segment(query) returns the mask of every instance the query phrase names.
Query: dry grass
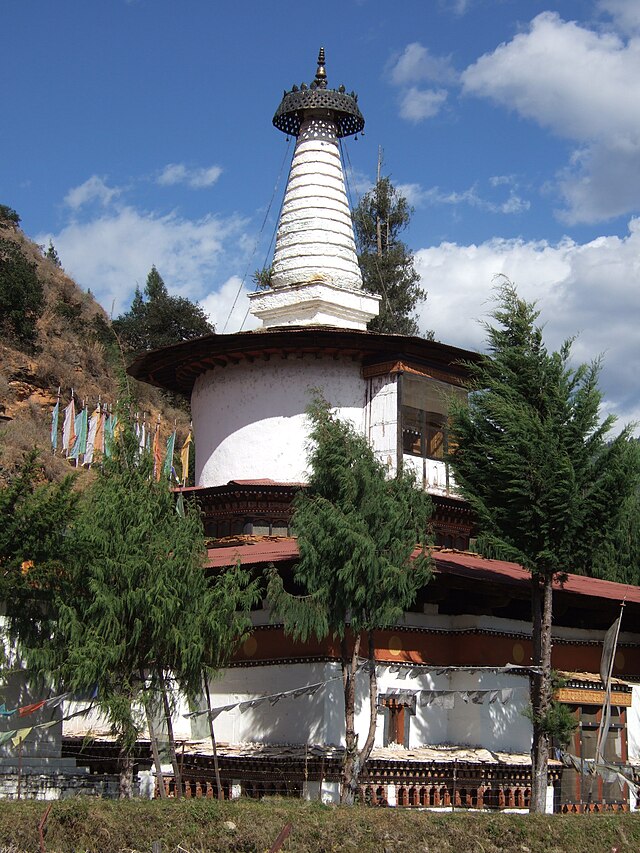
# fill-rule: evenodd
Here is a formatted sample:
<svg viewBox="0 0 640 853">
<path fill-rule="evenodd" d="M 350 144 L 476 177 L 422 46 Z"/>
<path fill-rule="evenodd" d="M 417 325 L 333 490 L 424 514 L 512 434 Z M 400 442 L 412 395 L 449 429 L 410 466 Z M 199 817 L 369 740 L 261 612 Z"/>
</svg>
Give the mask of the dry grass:
<svg viewBox="0 0 640 853">
<path fill-rule="evenodd" d="M 150 851 L 153 841 L 160 842 L 163 853 L 172 851 L 234 853 L 260 853 L 269 849 L 283 827 L 291 822 L 292 832 L 282 849 L 286 853 L 337 853 L 342 850 L 363 853 L 497 853 L 502 850 L 517 853 L 604 853 L 640 850 L 640 819 L 637 815 L 543 816 L 493 814 L 440 814 L 409 810 L 333 807 L 275 798 L 262 801 L 240 801 L 221 803 L 209 800 L 116 802 L 82 799 L 54 803 L 46 826 L 46 850 L 50 853 L 79 851 Z M 38 850 L 37 827 L 46 807 L 45 803 L 0 802 L 0 844 L 16 853 Z"/>
</svg>

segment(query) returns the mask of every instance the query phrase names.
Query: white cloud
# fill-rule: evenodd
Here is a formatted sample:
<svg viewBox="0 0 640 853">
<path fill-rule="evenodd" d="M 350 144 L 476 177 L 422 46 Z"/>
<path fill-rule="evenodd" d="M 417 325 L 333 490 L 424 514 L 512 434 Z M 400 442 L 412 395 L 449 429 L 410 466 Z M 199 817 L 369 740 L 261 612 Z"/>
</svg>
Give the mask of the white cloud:
<svg viewBox="0 0 640 853">
<path fill-rule="evenodd" d="M 412 122 L 419 122 L 436 115 L 446 101 L 448 94 L 444 86 L 456 82 L 458 75 L 451 63 L 450 57 L 432 55 L 428 48 L 416 41 L 407 45 L 401 54 L 389 67 L 389 79 L 392 85 L 399 87 L 400 116 Z M 426 82 L 440 85 L 436 89 L 417 85 Z"/>
<path fill-rule="evenodd" d="M 200 189 L 209 187 L 215 183 L 222 173 L 221 167 L 215 165 L 210 167 L 189 169 L 185 164 L 167 164 L 157 178 L 157 183 L 164 186 L 180 184 L 184 184 L 193 189 Z"/>
<path fill-rule="evenodd" d="M 462 75 L 463 90 L 467 93 L 489 98 L 550 129 L 558 135 L 578 143 L 570 163 L 559 177 L 559 189 L 567 205 L 561 216 L 568 222 L 595 222 L 638 209 L 640 186 L 640 39 L 624 40 L 612 32 L 596 32 L 573 22 L 565 22 L 556 13 L 544 12 L 532 20 L 528 31 L 517 35 L 467 68 Z"/>
<path fill-rule="evenodd" d="M 234 275 L 224 282 L 216 292 L 208 295 L 202 300 L 201 304 L 219 333 L 230 333 L 238 331 L 245 331 L 259 327 L 262 323 L 248 312 L 249 306 L 248 291 L 246 283 L 242 284 L 239 276 Z"/>
<path fill-rule="evenodd" d="M 390 82 L 397 86 L 414 84 L 419 81 L 426 81 L 440 83 L 454 82 L 458 76 L 451 63 L 450 57 L 435 56 L 424 46 L 415 41 L 407 46 L 392 67 L 390 73 Z"/>
<path fill-rule="evenodd" d="M 640 33 L 640 5 L 637 0 L 602 0 L 597 4 L 598 8 L 611 16 L 616 26 L 623 32 L 631 34 L 636 33 Z"/>
<path fill-rule="evenodd" d="M 513 187 L 509 188 L 509 197 L 501 201 L 495 201 L 481 197 L 475 185 L 461 192 L 446 192 L 437 187 L 425 189 L 416 183 L 400 184 L 397 188 L 412 206 L 417 207 L 429 205 L 449 205 L 454 206 L 463 204 L 492 213 L 513 214 L 522 212 L 530 208 L 530 201 L 521 198 Z M 510 178 L 491 178 L 490 183 L 493 187 L 512 182 Z"/>
<path fill-rule="evenodd" d="M 210 215 L 198 220 L 189 220 L 174 213 L 164 214 L 142 212 L 128 205 L 121 208 L 83 222 L 72 221 L 55 234 L 37 235 L 36 241 L 45 244 L 51 239 L 63 260 L 65 269 L 83 289 L 89 289 L 110 314 L 113 308 L 114 317 L 128 308 L 135 285 L 143 286 L 150 268 L 155 263 L 171 293 L 197 300 L 214 291 L 216 280 L 225 277 L 227 268 L 238 263 L 248 250 L 244 233 L 245 222 L 238 218 L 225 219 Z"/>
<path fill-rule="evenodd" d="M 412 86 L 402 94 L 400 101 L 400 116 L 412 122 L 419 122 L 427 118 L 431 118 L 437 114 L 447 98 L 447 91 L 443 89 L 422 89 Z"/>
<path fill-rule="evenodd" d="M 422 284 L 429 294 L 421 313 L 421 330 L 433 329 L 437 338 L 463 348 L 482 349 L 485 334 L 477 319 L 487 319 L 492 307 L 492 281 L 497 274 L 505 274 L 515 283 L 520 294 L 529 300 L 537 300 L 548 346 L 556 349 L 564 339 L 578 334 L 573 350 L 576 361 L 589 361 L 603 354 L 604 362 L 601 383 L 607 410 L 618 414 L 622 422 L 640 419 L 640 404 L 637 381 L 640 370 L 640 352 L 637 345 L 637 326 L 640 315 L 640 222 L 640 218 L 630 220 L 628 236 L 603 236 L 583 245 L 566 238 L 557 244 L 535 241 L 493 239 L 479 245 L 463 246 L 448 242 L 416 252 L 416 266 L 422 277 Z"/>
<path fill-rule="evenodd" d="M 118 197 L 122 192 L 120 188 L 107 186 L 105 179 L 97 175 L 93 175 L 80 185 L 69 190 L 64 199 L 65 204 L 73 210 L 78 210 L 83 206 L 92 202 L 97 202 L 106 207 Z"/>
</svg>

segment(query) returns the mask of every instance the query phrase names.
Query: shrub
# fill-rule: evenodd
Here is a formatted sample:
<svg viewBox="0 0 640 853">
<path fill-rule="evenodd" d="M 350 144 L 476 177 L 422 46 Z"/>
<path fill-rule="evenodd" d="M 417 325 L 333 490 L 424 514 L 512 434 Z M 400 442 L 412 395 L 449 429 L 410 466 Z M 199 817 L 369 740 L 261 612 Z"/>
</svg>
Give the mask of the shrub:
<svg viewBox="0 0 640 853">
<path fill-rule="evenodd" d="M 13 241 L 0 238 L 0 327 L 7 336 L 12 337 L 21 345 L 33 346 L 36 335 L 36 322 L 44 307 L 44 295 L 42 285 L 37 276 L 35 264 L 29 261 Z"/>
<path fill-rule="evenodd" d="M 19 225 L 21 219 L 18 213 L 12 208 L 6 205 L 0 204 L 0 227 L 6 227 L 7 222 L 11 223 L 15 226 Z"/>
</svg>

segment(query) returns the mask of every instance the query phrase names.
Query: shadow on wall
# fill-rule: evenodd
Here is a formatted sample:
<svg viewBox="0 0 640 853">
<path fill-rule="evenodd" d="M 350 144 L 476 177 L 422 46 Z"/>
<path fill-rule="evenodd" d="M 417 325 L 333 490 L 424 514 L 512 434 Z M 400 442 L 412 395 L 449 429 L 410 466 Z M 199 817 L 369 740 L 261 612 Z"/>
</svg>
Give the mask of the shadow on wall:
<svg viewBox="0 0 640 853">
<path fill-rule="evenodd" d="M 7 713 L 0 717 L 0 736 L 11 731 L 17 732 L 31 728 L 30 732 L 22 732 L 23 740 L 19 745 L 14 745 L 10 739 L 0 747 L 0 764 L 7 766 L 32 759 L 45 767 L 61 757 L 62 715 L 60 707 L 43 707 L 22 716 L 17 712 L 9 716 L 7 712 L 34 704 L 52 696 L 51 687 L 39 680 L 30 682 L 25 678 L 22 661 L 16 656 L 10 660 L 10 672 L 3 677 L 1 695 Z M 44 725 L 55 721 L 55 725 L 39 728 Z"/>
<path fill-rule="evenodd" d="M 357 419 L 360 429 L 364 403 L 364 386 L 357 364 L 325 359 L 313 360 L 292 358 L 288 360 L 273 357 L 267 364 L 239 365 L 197 379 L 192 398 L 192 409 L 198 449 L 198 478 L 205 468 L 214 479 L 226 482 L 230 478 L 252 476 L 243 470 L 254 471 L 256 458 L 248 469 L 242 462 L 254 450 L 261 453 L 263 468 L 274 455 L 283 466 L 283 479 L 288 479 L 287 470 L 304 468 L 306 432 L 302 427 L 304 416 L 316 388 L 325 393 L 330 404 L 340 410 L 342 415 Z M 210 461 L 215 452 L 217 462 L 212 468 Z M 242 475 L 235 474 L 236 468 Z"/>
<path fill-rule="evenodd" d="M 449 710 L 437 705 L 418 706 L 416 716 L 412 719 L 415 735 L 411 741 L 417 745 L 455 745 L 484 748 L 495 751 L 527 753 L 531 746 L 531 723 L 524 713 L 529 701 L 528 679 L 513 677 L 498 681 L 493 675 L 490 680 L 485 677 L 466 681 L 461 678 L 447 679 L 448 685 L 439 684 L 435 689 L 456 691 L 453 708 Z M 500 689 L 506 687 L 513 691 L 505 705 L 499 699 L 492 704 L 487 701 L 477 704 L 470 699 L 466 703 L 460 691 L 489 690 Z"/>
<path fill-rule="evenodd" d="M 228 670 L 221 680 L 211 683 L 211 700 L 213 708 L 268 696 L 273 697 L 243 710 L 238 706 L 220 714 L 214 721 L 216 736 L 223 743 L 250 743 L 303 745 L 308 744 L 340 745 L 344 736 L 344 709 L 342 687 L 339 664 L 324 663 L 319 665 L 299 664 Z M 205 716 L 192 719 L 192 737 L 203 740 L 209 736 L 208 725 Z M 321 682 L 326 682 L 312 694 L 276 697 L 272 694 L 306 687 Z"/>
</svg>

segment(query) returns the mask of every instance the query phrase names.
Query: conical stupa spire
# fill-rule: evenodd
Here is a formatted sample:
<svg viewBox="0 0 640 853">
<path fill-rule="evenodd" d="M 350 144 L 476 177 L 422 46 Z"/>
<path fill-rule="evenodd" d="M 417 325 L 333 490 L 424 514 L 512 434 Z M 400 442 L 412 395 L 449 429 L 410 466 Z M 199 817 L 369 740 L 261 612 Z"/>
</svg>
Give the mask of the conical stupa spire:
<svg viewBox="0 0 640 853">
<path fill-rule="evenodd" d="M 314 323 L 365 328 L 366 322 L 378 313 L 378 298 L 363 292 L 361 271 L 358 264 L 351 215 L 346 192 L 338 139 L 361 131 L 365 124 L 354 94 L 348 95 L 342 86 L 337 90 L 327 89 L 324 49 L 320 48 L 316 77 L 310 85 L 295 86 L 285 94 L 272 122 L 278 129 L 297 138 L 276 239 L 271 282 L 273 290 L 253 297 L 252 313 L 262 318 L 266 325 Z M 266 299 L 272 292 L 274 300 Z M 278 303 L 277 311 L 270 310 Z"/>
</svg>

